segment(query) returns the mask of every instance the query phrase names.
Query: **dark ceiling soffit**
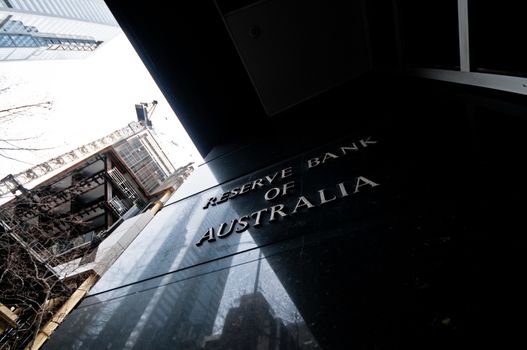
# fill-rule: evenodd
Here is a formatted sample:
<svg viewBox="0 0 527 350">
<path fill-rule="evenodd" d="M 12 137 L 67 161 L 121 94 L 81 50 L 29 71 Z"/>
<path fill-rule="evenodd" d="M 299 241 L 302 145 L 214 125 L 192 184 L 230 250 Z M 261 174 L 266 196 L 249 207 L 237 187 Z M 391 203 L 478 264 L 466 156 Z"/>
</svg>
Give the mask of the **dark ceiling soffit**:
<svg viewBox="0 0 527 350">
<path fill-rule="evenodd" d="M 227 134 L 233 137 L 243 134 L 246 128 L 241 124 L 249 118 L 265 118 L 265 114 L 245 70 L 213 1 L 174 2 L 169 9 L 165 3 L 160 1 L 150 1 L 146 7 L 144 3 L 123 2 L 118 0 L 106 0 L 107 4 L 140 57 L 158 85 L 201 154 L 205 156 L 213 146 L 224 141 Z"/>
</svg>

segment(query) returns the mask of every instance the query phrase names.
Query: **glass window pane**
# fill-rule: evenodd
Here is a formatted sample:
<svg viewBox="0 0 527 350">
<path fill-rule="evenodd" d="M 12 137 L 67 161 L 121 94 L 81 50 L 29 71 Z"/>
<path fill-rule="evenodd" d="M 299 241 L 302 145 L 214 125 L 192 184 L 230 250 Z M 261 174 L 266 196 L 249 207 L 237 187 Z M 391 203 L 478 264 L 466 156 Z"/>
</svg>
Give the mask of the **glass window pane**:
<svg viewBox="0 0 527 350">
<path fill-rule="evenodd" d="M 8 37 L 10 36 L 4 35 L 0 35 L 0 47 L 13 47 L 14 45 L 13 41 Z"/>
<path fill-rule="evenodd" d="M 458 15 L 456 0 L 429 1 L 415 0 L 398 0 L 398 8 L 400 16 L 401 31 L 405 62 L 408 66 L 450 69 L 454 69 L 458 70 L 460 65 L 459 48 Z"/>
<path fill-rule="evenodd" d="M 471 69 L 472 71 L 521 76 L 527 76 L 527 54 L 524 47 L 525 39 L 525 14 L 522 1 L 512 2 L 499 2 L 469 1 L 468 5 L 469 13 L 470 47 Z"/>
</svg>

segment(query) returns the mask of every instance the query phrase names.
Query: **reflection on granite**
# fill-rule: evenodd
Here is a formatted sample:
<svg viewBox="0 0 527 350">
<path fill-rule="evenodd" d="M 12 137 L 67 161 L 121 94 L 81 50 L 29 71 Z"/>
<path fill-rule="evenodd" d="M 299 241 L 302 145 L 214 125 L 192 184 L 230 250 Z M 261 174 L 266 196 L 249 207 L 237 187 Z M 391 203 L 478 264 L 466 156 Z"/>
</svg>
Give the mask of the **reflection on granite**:
<svg viewBox="0 0 527 350">
<path fill-rule="evenodd" d="M 50 349 L 204 349 L 309 349 L 321 349 L 301 315 L 261 251 L 249 261 L 243 257 L 244 253 L 226 259 L 231 267 L 219 271 L 197 274 L 186 279 L 174 282 L 158 280 L 154 288 L 136 286 L 136 292 L 123 296 L 105 299 L 103 294 L 87 298 L 88 302 L 81 305 L 61 328 L 61 336 L 52 338 L 45 348 Z M 279 261 L 284 258 L 284 252 L 276 252 L 271 259 Z"/>
<path fill-rule="evenodd" d="M 205 339 L 203 349 L 210 350 L 233 349 L 233 350 L 252 349 L 265 350 L 282 349 L 286 350 L 309 349 L 320 349 L 304 323 L 297 313 L 298 320 L 287 324 L 279 318 L 274 316 L 272 308 L 265 298 L 260 292 L 250 294 L 245 294 L 240 297 L 239 306 L 230 308 L 226 315 L 221 334 L 210 336 Z"/>
<path fill-rule="evenodd" d="M 385 142 L 367 136 L 346 139 L 332 145 L 326 145 L 295 158 L 252 173 L 177 202 L 172 202 L 160 211 L 94 287 L 89 294 L 97 294 L 127 284 L 154 277 L 158 275 L 181 270 L 238 252 L 241 241 L 244 251 L 304 234 L 304 227 L 321 224 L 318 215 L 324 215 L 331 225 L 363 216 L 366 211 L 383 210 L 378 199 L 381 193 L 374 188 L 380 183 L 384 186 L 397 186 L 393 179 L 388 179 L 382 170 L 391 163 L 385 162 L 382 167 L 368 160 L 372 157 L 377 157 L 387 150 Z M 282 188 L 294 182 L 294 186 L 287 187 L 287 193 L 272 199 L 266 199 L 266 194 L 269 190 Z M 326 163 L 309 169 L 309 159 L 326 159 Z M 228 236 L 220 237 L 219 233 L 227 231 L 235 219 L 237 223 Z M 233 192 L 237 194 L 224 202 L 219 202 L 223 195 Z M 313 214 L 320 206 L 326 207 L 323 213 Z M 209 240 L 203 239 L 212 230 L 215 236 Z M 211 198 L 217 198 L 218 204 L 208 205 Z M 240 224 L 242 217 L 246 223 L 245 227 Z M 339 200 L 330 200 L 337 195 Z M 368 178 L 360 177 L 368 173 Z M 244 187 L 249 190 L 243 193 Z"/>
<path fill-rule="evenodd" d="M 526 148 L 524 108 L 511 115 L 502 114 L 504 104 L 485 99 L 480 107 L 446 99 L 413 91 L 404 110 L 371 132 L 341 140 L 251 173 L 238 174 L 235 164 L 252 161 L 234 153 L 215 162 L 231 166 L 222 175 L 220 184 L 187 198 L 169 203 L 152 221 L 51 338 L 45 349 L 367 349 L 484 349 L 499 323 L 522 334 L 514 317 L 490 317 L 493 310 L 516 310 L 523 297 L 509 287 L 522 275 L 524 247 L 518 227 L 524 227 L 524 205 L 527 170 L 503 155 L 523 160 Z M 221 224 L 249 215 L 247 230 L 195 244 L 212 228 L 221 233 Z M 304 205 L 295 215 L 279 216 L 271 222 L 271 213 L 263 211 L 259 226 L 257 211 L 282 204 L 287 208 L 296 208 L 300 196 L 317 206 Z M 338 151 L 369 135 L 378 143 L 340 158 Z M 293 175 L 259 188 L 258 181 L 290 166 Z M 267 200 L 264 195 L 273 187 L 281 188 L 290 181 L 295 181 L 290 193 Z M 342 182 L 349 196 L 331 200 Z M 230 191 L 240 192 L 250 184 L 252 190 L 222 202 Z M 375 187 L 352 182 L 362 176 L 380 185 Z M 307 167 L 312 158 L 328 159 L 323 166 Z M 203 209 L 212 197 L 221 203 Z M 322 205 L 321 188 L 326 201 Z"/>
</svg>

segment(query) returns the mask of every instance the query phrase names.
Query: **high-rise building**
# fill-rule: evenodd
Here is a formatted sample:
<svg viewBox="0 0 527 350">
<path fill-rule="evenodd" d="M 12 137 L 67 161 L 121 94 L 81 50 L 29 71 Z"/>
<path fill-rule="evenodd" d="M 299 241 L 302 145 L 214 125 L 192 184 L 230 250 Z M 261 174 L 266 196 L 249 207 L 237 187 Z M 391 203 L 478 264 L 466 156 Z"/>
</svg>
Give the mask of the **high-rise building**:
<svg viewBox="0 0 527 350">
<path fill-rule="evenodd" d="M 120 30 L 118 25 L 103 0 L 0 0 L 0 61 L 25 60 L 68 59 L 85 57 L 118 34 Z"/>
</svg>

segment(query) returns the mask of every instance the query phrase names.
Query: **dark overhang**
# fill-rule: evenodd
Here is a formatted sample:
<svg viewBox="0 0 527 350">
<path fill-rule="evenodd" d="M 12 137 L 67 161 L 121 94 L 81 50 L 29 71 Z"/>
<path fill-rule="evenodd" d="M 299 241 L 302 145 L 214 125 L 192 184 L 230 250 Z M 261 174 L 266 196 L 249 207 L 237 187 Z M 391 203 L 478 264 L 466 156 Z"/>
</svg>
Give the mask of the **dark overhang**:
<svg viewBox="0 0 527 350">
<path fill-rule="evenodd" d="M 368 113 L 368 106 L 396 102 L 406 82 L 399 79 L 402 72 L 427 78 L 525 94 L 527 70 L 521 63 L 527 58 L 521 50 L 521 21 L 514 20 L 520 11 L 519 5 L 497 6 L 457 0 L 423 2 L 418 0 L 356 0 L 352 1 L 296 0 L 206 0 L 166 2 L 155 0 L 147 3 L 116 0 L 105 0 L 201 153 L 205 156 L 214 146 L 258 140 L 280 139 L 283 135 L 306 136 L 298 131 L 302 128 L 322 136 L 324 130 L 335 132 L 355 126 L 356 115 Z M 494 30 L 499 37 L 489 41 L 488 30 Z M 494 23 L 491 29 L 485 23 Z"/>
<path fill-rule="evenodd" d="M 108 5 L 201 153 L 206 154 L 214 145 L 243 142 L 247 140 L 269 137 L 269 130 L 277 129 L 286 130 L 290 127 L 284 119 L 300 121 L 313 118 L 309 109 L 302 109 L 306 101 L 325 94 L 370 71 L 373 65 L 371 36 L 368 29 L 368 22 L 376 19 L 369 14 L 384 13 L 361 1 L 342 2 L 308 1 L 206 1 L 172 2 L 169 7 L 165 2 L 132 3 L 115 0 L 107 0 Z M 373 49 L 377 51 L 377 44 L 385 39 L 375 41 Z"/>
</svg>

